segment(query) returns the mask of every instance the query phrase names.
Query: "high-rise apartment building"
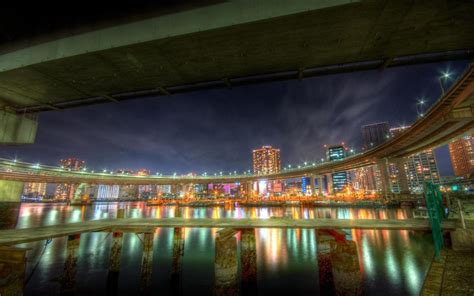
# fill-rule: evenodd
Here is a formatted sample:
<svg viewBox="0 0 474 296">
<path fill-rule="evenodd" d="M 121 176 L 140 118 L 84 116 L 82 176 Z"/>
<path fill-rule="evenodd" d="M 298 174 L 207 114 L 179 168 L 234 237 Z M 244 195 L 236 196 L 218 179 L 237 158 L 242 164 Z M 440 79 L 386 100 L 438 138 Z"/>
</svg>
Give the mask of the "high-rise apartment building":
<svg viewBox="0 0 474 296">
<path fill-rule="evenodd" d="M 55 198 L 58 199 L 68 199 L 70 200 L 74 198 L 75 189 L 76 189 L 74 185 L 72 184 L 58 184 L 56 188 L 55 194 Z M 72 158 L 62 159 L 60 161 L 60 165 L 64 170 L 73 171 L 77 171 L 82 170 L 85 166 L 85 162 L 76 158 L 70 157 Z"/>
<path fill-rule="evenodd" d="M 46 189 L 47 183 L 25 183 L 24 187 L 23 194 L 28 197 L 44 197 L 46 194 Z"/>
<path fill-rule="evenodd" d="M 262 148 L 253 150 L 253 168 L 254 174 L 258 175 L 267 174 L 277 173 L 281 170 L 280 150 L 278 149 L 272 148 L 272 146 L 262 146 Z"/>
<path fill-rule="evenodd" d="M 434 184 L 440 184 L 440 177 L 436 161 L 433 150 L 430 149 L 419 153 L 409 156 L 405 164 L 405 169 L 407 174 L 408 184 L 410 191 L 415 192 L 423 192 L 424 184 L 427 181 L 431 182 Z"/>
<path fill-rule="evenodd" d="M 474 171 L 474 133 L 464 137 L 453 141 L 449 144 L 449 148 L 450 156 L 454 172 L 456 176 L 468 178 Z"/>
<path fill-rule="evenodd" d="M 381 123 L 376 123 L 362 126 L 362 132 L 363 144 L 366 150 L 377 146 L 385 142 L 390 137 L 390 133 L 389 126 L 388 122 L 379 122 Z"/>
</svg>

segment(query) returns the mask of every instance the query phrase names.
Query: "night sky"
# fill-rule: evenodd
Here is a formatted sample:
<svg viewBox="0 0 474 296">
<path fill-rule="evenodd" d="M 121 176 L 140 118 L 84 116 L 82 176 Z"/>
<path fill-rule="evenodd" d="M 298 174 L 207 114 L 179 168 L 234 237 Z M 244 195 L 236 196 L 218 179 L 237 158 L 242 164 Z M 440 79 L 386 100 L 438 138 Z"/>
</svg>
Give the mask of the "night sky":
<svg viewBox="0 0 474 296">
<path fill-rule="evenodd" d="M 411 66 L 308 78 L 301 81 L 277 82 L 226 89 L 211 90 L 170 96 L 150 97 L 123 102 L 98 105 L 66 110 L 41 113 L 39 117 L 39 128 L 35 144 L 19 146 L 2 146 L 0 156 L 43 164 L 56 165 L 59 159 L 72 156 L 84 159 L 90 169 L 146 168 L 166 174 L 240 171 L 251 169 L 251 150 L 264 144 L 280 148 L 283 165 L 294 164 L 321 159 L 324 154 L 323 145 L 344 141 L 359 152 L 361 145 L 361 125 L 383 121 L 387 121 L 393 126 L 409 124 L 414 121 L 417 115 L 415 106 L 417 98 L 424 97 L 431 105 L 440 95 L 441 91 L 438 79 L 441 71 L 450 70 L 457 78 L 469 64 L 465 61 L 454 62 Z M 441 175 L 453 175 L 448 152 L 446 146 L 435 150 Z"/>
</svg>

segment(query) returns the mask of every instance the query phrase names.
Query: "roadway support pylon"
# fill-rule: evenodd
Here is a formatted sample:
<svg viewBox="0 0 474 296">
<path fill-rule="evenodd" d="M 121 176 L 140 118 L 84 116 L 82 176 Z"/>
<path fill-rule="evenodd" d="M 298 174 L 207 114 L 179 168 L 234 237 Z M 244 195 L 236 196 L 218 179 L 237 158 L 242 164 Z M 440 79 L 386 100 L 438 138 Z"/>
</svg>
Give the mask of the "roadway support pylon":
<svg viewBox="0 0 474 296">
<path fill-rule="evenodd" d="M 153 257 L 153 233 L 148 232 L 143 234 L 143 249 L 141 269 L 141 274 L 140 289 L 142 295 L 148 294 L 150 288 L 151 280 L 152 269 Z"/>
<path fill-rule="evenodd" d="M 77 271 L 77 267 L 78 251 L 80 243 L 80 233 L 75 235 L 70 235 L 67 239 L 66 258 L 64 266 L 64 270 L 63 277 L 61 283 L 61 294 L 66 294 L 73 293 L 75 286 L 75 279 Z"/>
<path fill-rule="evenodd" d="M 326 174 L 327 186 L 327 195 L 332 195 L 333 193 L 333 185 L 332 174 L 330 173 L 328 174 Z"/>
<path fill-rule="evenodd" d="M 386 199 L 390 190 L 389 182 L 388 165 L 387 159 L 382 159 L 377 162 L 377 166 L 379 170 L 382 188 L 382 193 Z"/>
<path fill-rule="evenodd" d="M 315 177 L 314 175 L 310 175 L 309 180 L 310 178 L 310 180 L 311 196 L 315 196 L 316 195 L 315 188 Z"/>
<path fill-rule="evenodd" d="M 185 232 L 185 228 L 174 228 L 173 247 L 172 269 L 171 274 L 171 284 L 174 291 L 176 295 L 181 295 L 181 284 L 182 262 L 184 254 Z"/>
<path fill-rule="evenodd" d="M 242 291 L 242 295 L 257 295 L 257 271 L 256 250 L 256 246 L 255 229 L 250 228 L 248 229 L 242 229 L 240 233 L 241 252 L 240 255 L 241 269 Z"/>
<path fill-rule="evenodd" d="M 318 180 L 318 195 L 321 196 L 323 195 L 323 178 L 320 174 L 317 178 Z"/>
<path fill-rule="evenodd" d="M 121 253 L 123 242 L 123 232 L 112 232 L 112 243 L 110 252 L 109 263 L 109 267 L 107 279 L 107 283 L 106 287 L 108 295 L 116 295 L 118 291 L 118 282 L 120 271 Z"/>
<path fill-rule="evenodd" d="M 213 295 L 239 296 L 238 276 L 237 245 L 237 241 L 235 236 L 236 232 L 234 229 L 224 229 L 217 232 L 215 243 L 215 271 L 214 288 Z"/>
<path fill-rule="evenodd" d="M 27 249 L 8 247 L 0 247 L 0 295 L 23 295 L 23 290 L 25 277 L 26 263 L 26 252 L 29 250 Z"/>
<path fill-rule="evenodd" d="M 123 241 L 123 233 L 121 232 L 113 232 L 112 235 L 112 243 L 109 261 L 109 272 L 116 272 L 116 273 L 120 272 L 121 254 L 122 247 Z"/>
</svg>

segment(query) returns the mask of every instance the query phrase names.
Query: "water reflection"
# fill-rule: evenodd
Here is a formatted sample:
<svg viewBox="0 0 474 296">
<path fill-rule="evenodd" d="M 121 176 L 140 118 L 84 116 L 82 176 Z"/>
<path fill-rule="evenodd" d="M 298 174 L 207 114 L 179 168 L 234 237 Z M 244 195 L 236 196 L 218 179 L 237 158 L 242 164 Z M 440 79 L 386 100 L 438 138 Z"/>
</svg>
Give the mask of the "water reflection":
<svg viewBox="0 0 474 296">
<path fill-rule="evenodd" d="M 32 248 L 27 253 L 26 285 L 24 291 L 26 295 L 46 295 L 71 292 L 69 284 L 73 283 L 72 292 L 81 295 L 125 295 L 136 294 L 139 290 L 166 295 L 209 295 L 217 291 L 224 294 L 263 295 L 275 295 L 286 294 L 299 295 L 340 293 L 374 295 L 418 295 L 433 252 L 429 234 L 411 231 L 366 230 L 320 231 L 309 229 L 262 229 L 239 231 L 225 234 L 214 228 L 158 228 L 152 233 L 84 233 L 76 241 L 72 238 L 57 238 L 45 247 L 45 240 L 18 246 Z M 205 208 L 147 207 L 141 203 L 125 203 L 126 216 L 158 218 L 167 217 L 204 218 L 243 217 L 268 218 L 274 216 L 302 219 L 334 218 L 353 219 L 403 219 L 411 217 L 411 211 L 404 209 L 380 209 L 276 208 Z M 88 207 L 71 207 L 59 205 L 23 204 L 14 219 L 17 228 L 75 222 L 116 216 L 118 204 L 99 204 Z M 67 274 L 72 265 L 76 272 Z M 121 245 L 119 253 L 116 246 L 119 240 Z M 73 273 L 75 279 L 66 281 Z M 120 262 L 114 266 L 114 260 Z"/>
</svg>

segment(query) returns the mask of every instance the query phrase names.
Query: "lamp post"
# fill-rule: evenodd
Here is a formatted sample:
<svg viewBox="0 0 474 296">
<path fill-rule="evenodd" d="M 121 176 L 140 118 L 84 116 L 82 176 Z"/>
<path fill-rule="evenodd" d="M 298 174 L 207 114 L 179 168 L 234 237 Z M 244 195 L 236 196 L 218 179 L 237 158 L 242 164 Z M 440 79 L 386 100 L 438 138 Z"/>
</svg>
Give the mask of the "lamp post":
<svg viewBox="0 0 474 296">
<path fill-rule="evenodd" d="M 418 117 L 423 117 L 424 115 L 423 108 L 426 102 L 424 99 L 425 98 L 420 98 L 422 99 L 418 99 L 416 104 L 416 108 Z"/>
<path fill-rule="evenodd" d="M 441 89 L 442 91 L 442 95 L 444 95 L 445 94 L 445 90 L 444 85 L 445 82 L 450 78 L 451 74 L 452 73 L 447 72 L 443 72 L 441 76 L 438 77 L 440 84 Z M 443 82 L 443 79 L 444 80 L 444 84 Z"/>
</svg>

